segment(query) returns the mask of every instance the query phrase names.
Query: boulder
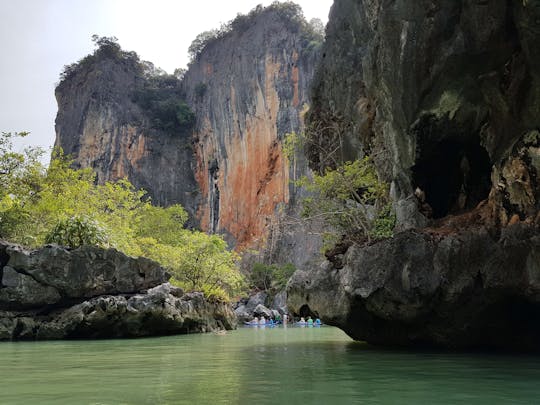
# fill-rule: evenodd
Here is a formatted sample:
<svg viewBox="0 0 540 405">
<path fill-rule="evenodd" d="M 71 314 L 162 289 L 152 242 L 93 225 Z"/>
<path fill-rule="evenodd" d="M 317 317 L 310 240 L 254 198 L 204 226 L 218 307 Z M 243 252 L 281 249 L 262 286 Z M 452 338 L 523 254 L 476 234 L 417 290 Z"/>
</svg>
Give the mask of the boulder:
<svg viewBox="0 0 540 405">
<path fill-rule="evenodd" d="M 236 327 L 236 316 L 228 304 L 207 301 L 201 293 L 185 293 L 181 288 L 175 287 L 166 282 L 169 276 L 159 264 L 147 259 L 130 257 L 113 249 L 109 250 L 86 246 L 76 249 L 67 249 L 56 246 L 49 246 L 33 251 L 26 250 L 19 246 L 0 241 L 0 340 L 68 339 L 75 338 L 114 338 L 152 336 L 211 331 L 218 329 L 232 329 Z"/>
<path fill-rule="evenodd" d="M 287 306 L 287 294 L 286 290 L 284 290 L 275 295 L 272 306 L 272 308 L 276 310 L 282 315 L 286 313 L 288 313 Z"/>
<path fill-rule="evenodd" d="M 233 311 L 240 322 L 248 321 L 252 320 L 253 317 L 253 313 L 247 312 L 246 307 L 245 305 L 240 305 Z"/>
<path fill-rule="evenodd" d="M 149 290 L 145 293 L 132 296 L 104 296 L 92 299 L 63 311 L 56 313 L 53 318 L 40 324 L 36 332 L 37 337 L 44 338 L 58 338 L 59 331 L 64 331 L 64 338 L 104 338 L 135 337 L 202 332 L 206 332 L 221 329 L 233 329 L 236 325 L 234 313 L 228 305 L 221 303 L 210 303 L 206 301 L 201 293 L 195 293 L 183 294 L 180 290 L 166 283 Z"/>
<path fill-rule="evenodd" d="M 263 316 L 268 319 L 270 319 L 273 315 L 272 310 L 268 309 L 268 308 L 261 304 L 258 304 L 254 311 L 254 316 L 260 317 Z"/>
<path fill-rule="evenodd" d="M 245 304 L 246 312 L 251 313 L 253 313 L 258 305 L 265 305 L 267 297 L 267 293 L 266 293 L 262 291 L 250 296 L 250 297 L 246 305 Z"/>
<path fill-rule="evenodd" d="M 33 292 L 37 283 L 54 289 L 63 297 L 73 299 L 87 298 L 102 295 L 126 294 L 135 293 L 168 281 L 169 276 L 161 266 L 151 260 L 142 257 L 136 258 L 130 257 L 114 249 L 103 249 L 92 246 L 85 246 L 75 249 L 69 249 L 53 245 L 49 245 L 34 251 L 28 251 L 17 245 L 3 244 L 3 250 L 9 258 L 6 265 L 8 269 L 9 285 L 5 285 L 4 276 L 2 283 L 11 290 L 10 295 L 27 294 L 29 287 Z M 21 274 L 17 281 L 14 272 Z M 0 300 L 0 307 L 5 303 Z M 48 295 L 55 293 L 49 290 Z M 27 281 L 31 278 L 35 282 Z"/>
</svg>

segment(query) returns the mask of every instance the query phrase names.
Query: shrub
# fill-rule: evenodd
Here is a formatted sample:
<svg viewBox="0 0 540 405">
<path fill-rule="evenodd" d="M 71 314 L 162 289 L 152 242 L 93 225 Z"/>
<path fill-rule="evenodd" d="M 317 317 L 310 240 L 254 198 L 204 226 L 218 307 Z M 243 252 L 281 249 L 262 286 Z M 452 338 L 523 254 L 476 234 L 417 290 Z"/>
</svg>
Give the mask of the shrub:
<svg viewBox="0 0 540 405">
<path fill-rule="evenodd" d="M 203 98 L 206 93 L 207 89 L 207 84 L 203 82 L 199 82 L 195 87 L 194 91 L 197 99 L 200 100 Z"/>
<path fill-rule="evenodd" d="M 180 81 L 175 75 L 159 74 L 155 76 L 149 76 L 144 79 L 139 87 L 134 93 L 133 101 L 142 107 L 150 117 L 152 125 L 154 128 L 169 132 L 184 132 L 189 130 L 195 123 L 195 116 L 188 104 L 186 103 L 180 88 Z"/>
<path fill-rule="evenodd" d="M 92 245 L 104 247 L 108 245 L 108 236 L 104 229 L 93 219 L 83 216 L 73 216 L 59 221 L 45 238 L 45 243 L 52 243 L 72 248 L 76 248 L 85 245 Z"/>
<path fill-rule="evenodd" d="M 393 236 L 393 229 L 395 225 L 395 218 L 388 197 L 388 188 L 387 184 L 379 180 L 376 170 L 368 156 L 363 159 L 338 165 L 335 169 L 328 169 L 322 174 L 315 174 L 311 177 L 304 177 L 298 181 L 298 185 L 303 186 L 311 195 L 303 199 L 303 209 L 302 216 L 307 220 L 322 220 L 334 230 L 335 240 L 339 239 L 339 235 L 345 235 L 352 243 L 360 243 L 369 242 L 373 239 L 379 239 Z"/>
<path fill-rule="evenodd" d="M 279 266 L 275 264 L 270 265 L 261 263 L 255 263 L 250 274 L 250 280 L 253 287 L 266 291 L 273 289 L 278 291 L 284 288 L 289 279 L 296 269 L 295 269 L 294 265 L 289 263 L 284 265 Z"/>
</svg>

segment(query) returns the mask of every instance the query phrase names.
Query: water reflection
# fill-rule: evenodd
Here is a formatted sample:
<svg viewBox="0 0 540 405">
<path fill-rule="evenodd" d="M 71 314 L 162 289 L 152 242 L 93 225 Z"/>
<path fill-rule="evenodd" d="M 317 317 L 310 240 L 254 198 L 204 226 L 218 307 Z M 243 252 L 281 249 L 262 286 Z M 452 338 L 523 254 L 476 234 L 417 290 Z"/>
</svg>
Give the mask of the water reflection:
<svg viewBox="0 0 540 405">
<path fill-rule="evenodd" d="M 0 343 L 0 404 L 7 404 L 293 404 L 330 404 L 441 403 L 533 403 L 540 399 L 540 357 L 392 351 L 376 350 L 364 344 L 351 342 L 341 331 L 333 328 L 289 328 L 246 328 L 224 335 L 208 334 L 137 340 L 19 343 Z"/>
</svg>

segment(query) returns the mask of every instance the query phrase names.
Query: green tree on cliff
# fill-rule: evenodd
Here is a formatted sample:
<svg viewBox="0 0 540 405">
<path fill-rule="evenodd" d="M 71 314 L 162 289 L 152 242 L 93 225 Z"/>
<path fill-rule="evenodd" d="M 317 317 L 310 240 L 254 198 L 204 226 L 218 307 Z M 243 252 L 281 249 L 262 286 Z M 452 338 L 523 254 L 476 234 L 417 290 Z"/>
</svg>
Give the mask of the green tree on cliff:
<svg viewBox="0 0 540 405">
<path fill-rule="evenodd" d="M 393 236 L 393 231 L 395 224 L 395 218 L 388 194 L 388 185 L 379 179 L 376 169 L 369 157 L 352 161 L 340 163 L 331 156 L 334 151 L 327 151 L 334 164 L 321 172 L 302 177 L 295 183 L 308 191 L 308 196 L 302 199 L 303 210 L 302 215 L 306 221 L 322 221 L 332 229 L 324 235 L 328 245 L 332 245 L 342 238 L 354 243 L 360 243 L 369 242 L 374 239 L 381 239 Z M 304 135 L 293 134 L 288 135 L 284 141 L 284 151 L 291 161 L 298 152 L 303 152 L 306 143 L 311 140 Z"/>
</svg>

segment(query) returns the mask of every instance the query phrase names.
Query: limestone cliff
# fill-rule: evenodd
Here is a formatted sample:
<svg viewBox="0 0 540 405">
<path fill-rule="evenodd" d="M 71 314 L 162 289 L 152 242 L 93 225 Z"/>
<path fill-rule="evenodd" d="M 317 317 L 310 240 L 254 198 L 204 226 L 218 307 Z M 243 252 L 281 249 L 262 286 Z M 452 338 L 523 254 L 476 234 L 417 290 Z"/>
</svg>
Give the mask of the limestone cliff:
<svg viewBox="0 0 540 405">
<path fill-rule="evenodd" d="M 110 181 L 127 178 L 137 187 L 147 190 L 155 203 L 162 205 L 181 203 L 190 213 L 194 215 L 198 191 L 193 173 L 194 161 L 189 130 L 181 127 L 165 128 L 162 122 L 156 124 L 156 120 L 147 104 L 138 99 L 153 91 L 158 93 L 159 88 L 148 88 L 154 73 L 149 65 L 141 62 L 134 53 L 120 50 L 118 45 L 110 42 L 76 64 L 67 67 L 63 79 L 56 89 L 58 112 L 56 119 L 56 145 L 74 158 L 76 167 L 90 167 L 96 171 L 99 182 Z M 165 83 L 165 87 L 180 87 L 174 81 L 170 84 Z M 150 100 L 153 104 L 160 101 Z"/>
<path fill-rule="evenodd" d="M 282 142 L 286 133 L 303 131 L 303 113 L 309 100 L 308 92 L 322 38 L 305 20 L 299 7 L 291 3 L 277 3 L 265 8 L 260 6 L 245 16 L 241 15 L 217 32 L 212 32 L 200 46 L 180 85 L 179 96 L 186 99 L 195 117 L 195 127 L 187 131 L 162 131 L 154 128 L 147 108 L 137 100 L 137 90 L 146 86 L 141 61 L 133 61 L 133 54 L 122 51 L 124 56 L 120 58 L 97 52 L 93 60 L 75 65 L 74 71 L 60 83 L 56 91 L 59 107 L 56 123 L 57 137 L 56 144 L 75 157 L 76 164 L 82 167 L 93 167 L 98 173 L 99 181 L 114 180 L 125 176 L 137 186 L 145 188 L 157 203 L 165 205 L 178 202 L 184 205 L 205 231 L 225 234 L 231 244 L 241 250 L 248 248 L 267 250 L 275 255 L 278 250 L 281 261 L 305 262 L 310 256 L 294 253 L 318 251 L 318 239 L 309 237 L 299 226 L 286 227 L 281 219 L 298 211 L 295 202 L 299 192 L 290 181 L 307 172 L 307 161 L 299 156 L 291 163 L 283 153 Z"/>
<path fill-rule="evenodd" d="M 197 118 L 197 124 L 194 136 L 197 163 L 196 176 L 203 197 L 198 216 L 204 229 L 213 232 L 225 232 L 238 248 L 263 248 L 266 244 L 272 227 L 276 225 L 279 210 L 286 211 L 296 192 L 290 180 L 307 169 L 306 162 L 294 168 L 283 153 L 282 142 L 287 133 L 302 131 L 302 112 L 309 100 L 308 89 L 312 77 L 316 54 L 312 44 L 317 38 L 308 30 L 308 26 L 295 8 L 279 6 L 255 9 L 247 20 L 224 35 L 208 44 L 192 63 L 184 79 L 186 91 Z"/>
<path fill-rule="evenodd" d="M 424 0 L 418 1 L 336 0 L 331 12 L 322 60 L 316 75 L 309 126 L 326 145 L 342 144 L 341 159 L 349 159 L 371 153 L 381 176 L 389 182 L 400 233 L 395 238 L 371 246 L 342 249 L 321 269 L 309 274 L 298 273 L 290 288 L 292 305 L 297 311 L 315 308 L 322 317 L 346 330 L 352 337 L 385 344 L 436 344 L 462 347 L 474 345 L 511 346 L 514 341 L 530 349 L 540 335 L 534 321 L 539 315 L 538 273 L 540 186 L 538 179 L 540 168 L 540 55 L 538 46 L 540 39 L 538 2 L 495 0 Z M 309 150 L 310 163 L 317 168 L 328 164 L 317 150 Z"/>
</svg>

